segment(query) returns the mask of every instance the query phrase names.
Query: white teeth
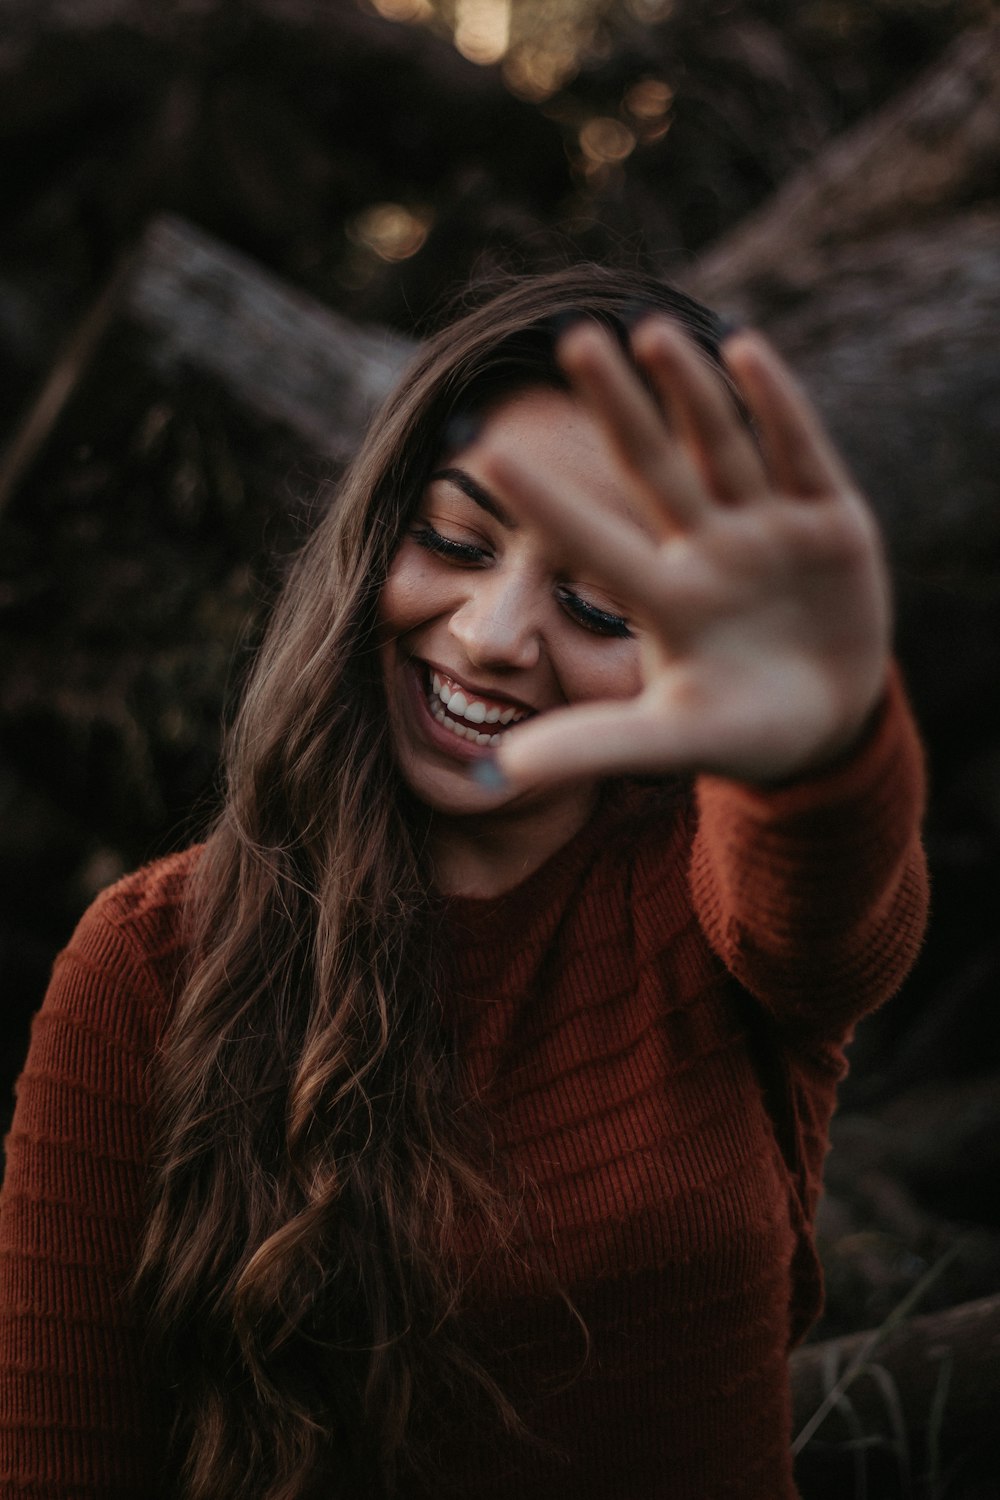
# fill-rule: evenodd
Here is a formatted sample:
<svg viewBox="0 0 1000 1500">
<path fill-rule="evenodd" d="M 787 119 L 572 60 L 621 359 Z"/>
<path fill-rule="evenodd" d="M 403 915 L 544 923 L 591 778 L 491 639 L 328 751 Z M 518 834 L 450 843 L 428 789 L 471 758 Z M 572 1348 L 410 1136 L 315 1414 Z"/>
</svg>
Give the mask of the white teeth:
<svg viewBox="0 0 1000 1500">
<path fill-rule="evenodd" d="M 436 720 L 459 738 L 467 738 L 480 746 L 490 745 L 495 746 L 500 744 L 502 736 L 497 733 L 490 735 L 482 733 L 478 734 L 473 730 L 462 725 L 457 724 L 446 714 L 441 706 L 437 705 L 432 708 L 433 715 Z"/>
<path fill-rule="evenodd" d="M 462 690 L 453 687 L 436 671 L 432 671 L 430 681 L 433 692 L 430 708 L 435 719 L 459 738 L 466 738 L 478 745 L 498 745 L 503 737 L 498 733 L 491 734 L 479 733 L 471 726 L 485 723 L 506 726 L 527 716 L 524 711 L 511 707 L 502 710 L 495 705 L 490 707 L 480 700 L 468 698 Z M 457 716 L 461 716 L 465 723 L 456 722 Z M 444 712 L 445 706 L 450 710 L 449 715 Z"/>
</svg>

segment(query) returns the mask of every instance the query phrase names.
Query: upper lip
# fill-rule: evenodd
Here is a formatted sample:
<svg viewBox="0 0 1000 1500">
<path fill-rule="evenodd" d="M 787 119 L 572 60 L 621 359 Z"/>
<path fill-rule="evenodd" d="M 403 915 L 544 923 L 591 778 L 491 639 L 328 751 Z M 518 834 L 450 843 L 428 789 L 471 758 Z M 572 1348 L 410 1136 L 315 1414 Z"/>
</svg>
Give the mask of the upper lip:
<svg viewBox="0 0 1000 1500">
<path fill-rule="evenodd" d="M 538 711 L 534 706 L 516 697 L 496 689 L 479 686 L 469 682 L 451 668 L 428 660 L 423 660 L 421 664 L 432 673 L 436 673 L 459 687 L 468 697 L 505 704 L 521 709 L 528 713 L 534 714 Z"/>
</svg>

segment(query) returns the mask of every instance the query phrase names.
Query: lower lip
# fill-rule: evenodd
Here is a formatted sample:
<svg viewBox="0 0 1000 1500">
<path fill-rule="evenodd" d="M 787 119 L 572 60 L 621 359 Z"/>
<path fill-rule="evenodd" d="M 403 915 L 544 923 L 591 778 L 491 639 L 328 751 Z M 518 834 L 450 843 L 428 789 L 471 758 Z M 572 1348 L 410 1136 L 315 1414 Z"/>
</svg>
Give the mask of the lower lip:
<svg viewBox="0 0 1000 1500">
<path fill-rule="evenodd" d="M 427 668 L 412 663 L 407 665 L 406 672 L 410 687 L 410 692 L 422 731 L 435 747 L 454 759 L 464 762 L 471 762 L 491 755 L 495 747 L 488 745 L 481 746 L 459 737 L 438 722 L 432 714 L 425 685 Z"/>
</svg>

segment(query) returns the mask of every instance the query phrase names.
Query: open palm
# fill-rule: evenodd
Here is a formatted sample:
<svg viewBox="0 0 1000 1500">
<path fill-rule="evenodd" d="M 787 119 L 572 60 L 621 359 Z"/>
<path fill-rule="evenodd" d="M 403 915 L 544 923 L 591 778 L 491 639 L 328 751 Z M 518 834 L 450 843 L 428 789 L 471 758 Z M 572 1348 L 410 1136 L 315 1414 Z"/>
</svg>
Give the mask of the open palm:
<svg viewBox="0 0 1000 1500">
<path fill-rule="evenodd" d="M 607 331 L 592 323 L 576 324 L 560 342 L 559 357 L 574 394 L 602 426 L 621 470 L 621 485 L 643 519 L 630 524 L 582 492 L 568 493 L 556 475 L 539 474 L 509 455 L 486 451 L 483 463 L 497 494 L 527 511 L 556 539 L 571 562 L 603 582 L 637 625 L 645 684 L 637 697 L 550 711 L 508 738 L 497 756 L 501 770 L 513 784 L 631 773 L 709 772 L 762 783 L 808 774 L 838 757 L 858 738 L 882 693 L 889 659 L 890 595 L 877 528 L 805 396 L 777 356 L 757 334 L 738 334 L 725 345 L 726 365 L 759 434 L 759 443 L 708 358 L 667 317 L 649 316 L 631 339 L 636 362 L 657 395 L 654 400 Z"/>
</svg>

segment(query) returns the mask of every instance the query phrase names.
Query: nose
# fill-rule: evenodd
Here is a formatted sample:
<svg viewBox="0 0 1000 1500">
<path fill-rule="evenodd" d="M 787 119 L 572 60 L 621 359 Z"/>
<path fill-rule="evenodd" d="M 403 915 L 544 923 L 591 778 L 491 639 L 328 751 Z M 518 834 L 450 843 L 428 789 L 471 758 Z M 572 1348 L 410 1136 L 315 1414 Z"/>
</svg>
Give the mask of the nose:
<svg viewBox="0 0 1000 1500">
<path fill-rule="evenodd" d="M 523 670 L 532 668 L 539 659 L 541 648 L 541 601 L 538 590 L 525 578 L 498 573 L 472 575 L 470 592 L 450 617 L 449 627 L 452 637 L 460 644 L 470 665 L 498 670 Z"/>
</svg>

